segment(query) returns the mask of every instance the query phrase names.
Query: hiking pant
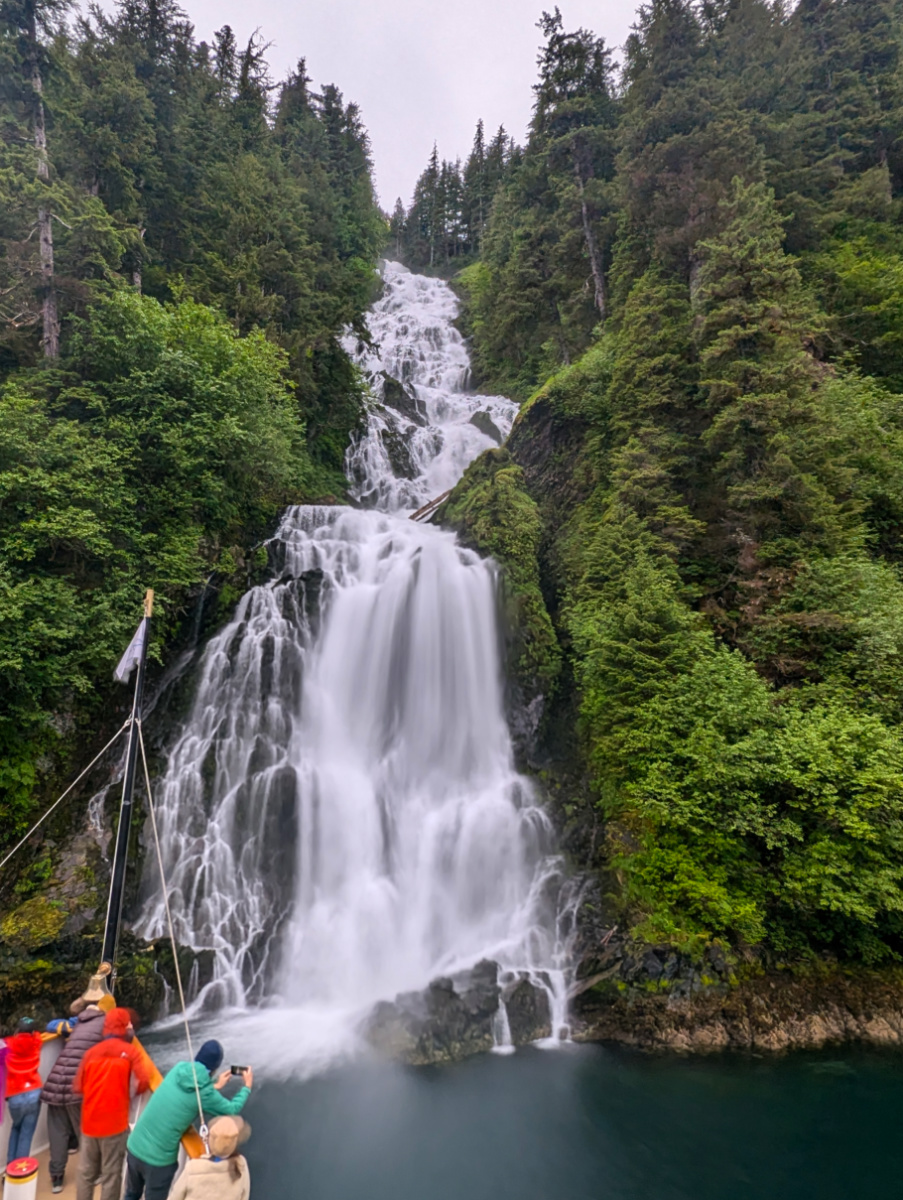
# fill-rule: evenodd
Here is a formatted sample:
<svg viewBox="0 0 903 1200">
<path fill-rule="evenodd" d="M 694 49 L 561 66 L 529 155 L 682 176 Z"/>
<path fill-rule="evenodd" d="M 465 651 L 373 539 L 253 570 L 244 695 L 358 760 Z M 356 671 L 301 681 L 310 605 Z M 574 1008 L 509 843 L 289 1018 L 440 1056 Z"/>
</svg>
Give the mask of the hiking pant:
<svg viewBox="0 0 903 1200">
<path fill-rule="evenodd" d="M 77 1146 L 80 1133 L 81 1102 L 63 1105 L 46 1105 L 48 1138 L 50 1147 L 49 1160 L 49 1173 L 52 1179 L 63 1179 L 73 1137 Z"/>
<path fill-rule="evenodd" d="M 29 1156 L 31 1144 L 39 1116 L 41 1096 L 41 1089 L 37 1088 L 9 1096 L 6 1101 L 12 1122 L 8 1143 L 7 1164 L 16 1159 Z"/>
<path fill-rule="evenodd" d="M 125 1129 L 122 1133 L 100 1138 L 82 1135 L 80 1147 L 80 1159 L 77 1180 L 76 1200 L 93 1200 L 94 1186 L 99 1182 L 101 1186 L 101 1200 L 119 1200 L 122 1186 L 122 1170 L 129 1130 Z"/>
<path fill-rule="evenodd" d="M 163 1166 L 154 1166 L 143 1161 L 129 1152 L 127 1156 L 127 1173 L 125 1193 L 122 1200 L 141 1200 L 142 1195 L 147 1200 L 166 1200 L 178 1168 L 178 1162 Z"/>
</svg>

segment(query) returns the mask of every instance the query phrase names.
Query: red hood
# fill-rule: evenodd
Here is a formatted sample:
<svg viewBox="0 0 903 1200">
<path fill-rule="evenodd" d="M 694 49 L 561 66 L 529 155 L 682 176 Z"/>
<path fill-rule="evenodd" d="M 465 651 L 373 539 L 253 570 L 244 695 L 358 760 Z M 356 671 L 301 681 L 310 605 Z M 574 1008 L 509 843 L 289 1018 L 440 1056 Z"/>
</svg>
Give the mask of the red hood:
<svg viewBox="0 0 903 1200">
<path fill-rule="evenodd" d="M 30 1033 L 22 1032 L 13 1035 L 5 1039 L 7 1045 L 14 1054 L 19 1055 L 24 1055 L 33 1054 L 36 1046 L 39 1050 L 42 1043 L 41 1035 L 37 1032 Z"/>
</svg>

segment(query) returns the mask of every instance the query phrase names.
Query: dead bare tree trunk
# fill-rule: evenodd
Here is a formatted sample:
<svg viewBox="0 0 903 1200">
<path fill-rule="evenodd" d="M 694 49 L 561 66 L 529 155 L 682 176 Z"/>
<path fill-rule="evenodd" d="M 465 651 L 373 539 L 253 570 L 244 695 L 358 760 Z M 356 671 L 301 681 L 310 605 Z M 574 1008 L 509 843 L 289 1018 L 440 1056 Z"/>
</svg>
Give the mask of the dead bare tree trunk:
<svg viewBox="0 0 903 1200">
<path fill-rule="evenodd" d="M 54 359 L 59 358 L 59 338 L 60 330 L 54 276 L 54 257 L 52 219 L 49 203 L 41 203 L 38 212 L 38 226 L 42 287 L 42 317 L 43 323 L 42 346 L 45 358 Z M 33 105 L 34 141 L 37 154 L 37 177 L 42 184 L 49 185 L 50 175 L 43 101 L 43 83 L 39 64 L 36 26 L 33 22 L 28 31 L 32 50 L 31 65 L 31 81 L 33 93 Z"/>
<path fill-rule="evenodd" d="M 142 292 L 143 277 L 142 266 L 142 259 L 136 256 L 135 264 L 132 271 L 132 284 L 139 294 Z M 146 231 L 146 227 L 139 227 L 139 238 L 143 243 Z"/>
<path fill-rule="evenodd" d="M 594 302 L 599 314 L 600 321 L 605 319 L 607 306 L 605 282 L 600 250 L 592 228 L 585 193 L 585 185 L 578 158 L 574 157 L 574 169 L 580 196 L 583 228 L 594 284 Z"/>
</svg>

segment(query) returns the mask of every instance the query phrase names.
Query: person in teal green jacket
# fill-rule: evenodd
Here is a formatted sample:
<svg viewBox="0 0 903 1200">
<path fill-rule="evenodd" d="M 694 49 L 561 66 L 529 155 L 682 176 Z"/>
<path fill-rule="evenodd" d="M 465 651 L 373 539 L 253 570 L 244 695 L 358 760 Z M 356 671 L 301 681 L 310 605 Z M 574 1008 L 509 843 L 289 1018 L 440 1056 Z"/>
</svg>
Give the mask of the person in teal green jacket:
<svg viewBox="0 0 903 1200">
<path fill-rule="evenodd" d="M 177 1169 L 180 1139 L 198 1117 L 198 1100 L 195 1085 L 195 1074 L 205 1116 L 239 1115 L 247 1100 L 253 1083 L 253 1073 L 249 1066 L 242 1074 L 243 1086 L 233 1099 L 227 1099 L 219 1093 L 231 1077 L 230 1071 L 223 1072 L 214 1084 L 211 1077 L 222 1064 L 223 1050 L 218 1041 L 212 1040 L 202 1045 L 193 1062 L 179 1062 L 169 1072 L 148 1102 L 127 1142 L 127 1176 L 124 1200 L 166 1200 Z"/>
</svg>

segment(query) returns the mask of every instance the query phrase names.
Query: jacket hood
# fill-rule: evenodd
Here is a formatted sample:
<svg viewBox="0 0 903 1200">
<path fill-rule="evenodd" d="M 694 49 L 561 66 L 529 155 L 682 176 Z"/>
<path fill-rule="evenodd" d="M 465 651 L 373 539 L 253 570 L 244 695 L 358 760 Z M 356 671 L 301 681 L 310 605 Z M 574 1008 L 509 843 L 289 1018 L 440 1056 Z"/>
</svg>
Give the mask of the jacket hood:
<svg viewBox="0 0 903 1200">
<path fill-rule="evenodd" d="M 207 1157 L 202 1157 L 191 1161 L 190 1175 L 222 1175 L 230 1173 L 230 1158 L 221 1158 L 216 1161 Z M 240 1175 L 247 1171 L 247 1163 L 242 1155 L 235 1155 L 234 1160 L 238 1167 Z"/>
<path fill-rule="evenodd" d="M 200 1062 L 178 1062 L 172 1069 L 172 1074 L 178 1087 L 182 1090 L 193 1093 L 195 1089 L 195 1071 L 198 1087 L 203 1088 L 205 1083 L 209 1083 L 210 1076 L 208 1070 Z"/>
<path fill-rule="evenodd" d="M 103 1028 L 103 1036 L 125 1038 L 128 1030 L 132 1023 L 131 1013 L 126 1008 L 116 1007 L 108 1012 L 105 1016 Z"/>
<path fill-rule="evenodd" d="M 41 1045 L 41 1035 L 37 1032 L 24 1033 L 15 1033 L 5 1039 L 8 1047 L 12 1050 L 18 1053 L 27 1053 L 33 1051 L 35 1044 Z"/>
</svg>

